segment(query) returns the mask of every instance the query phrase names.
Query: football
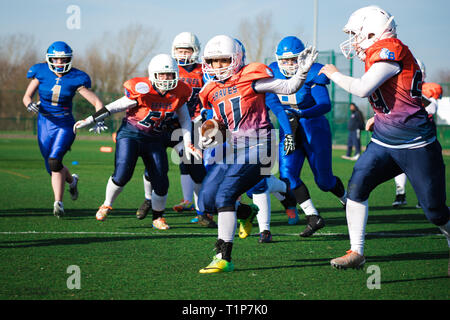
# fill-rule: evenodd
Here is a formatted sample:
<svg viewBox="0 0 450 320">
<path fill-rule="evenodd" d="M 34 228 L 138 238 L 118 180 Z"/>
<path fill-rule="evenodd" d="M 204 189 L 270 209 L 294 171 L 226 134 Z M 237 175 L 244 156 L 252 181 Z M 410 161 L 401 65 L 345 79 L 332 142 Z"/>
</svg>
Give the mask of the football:
<svg viewBox="0 0 450 320">
<path fill-rule="evenodd" d="M 223 122 L 217 120 L 217 119 L 214 118 L 206 120 L 202 125 L 201 128 L 201 134 L 203 137 L 215 139 L 220 134 L 222 138 L 222 141 L 225 141 L 226 133 L 226 127 Z"/>
</svg>

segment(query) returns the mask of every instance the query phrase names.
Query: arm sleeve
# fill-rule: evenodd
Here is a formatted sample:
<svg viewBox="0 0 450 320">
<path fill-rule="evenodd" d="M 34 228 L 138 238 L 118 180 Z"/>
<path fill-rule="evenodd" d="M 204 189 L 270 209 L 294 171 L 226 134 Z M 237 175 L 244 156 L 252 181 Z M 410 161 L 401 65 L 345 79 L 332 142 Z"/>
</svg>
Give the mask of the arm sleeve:
<svg viewBox="0 0 450 320">
<path fill-rule="evenodd" d="M 331 79 L 339 86 L 348 92 L 362 98 L 368 97 L 388 79 L 398 74 L 401 70 L 400 65 L 396 62 L 379 61 L 381 62 L 374 63 L 366 73 L 360 78 L 354 78 L 343 74 L 338 71 L 331 75 Z"/>
<path fill-rule="evenodd" d="M 306 79 L 306 74 L 302 73 L 297 73 L 290 78 L 286 80 L 273 78 L 265 78 L 254 81 L 254 91 L 261 93 L 266 92 L 278 94 L 283 94 L 288 95 L 297 92 L 301 87 L 304 83 Z"/>
<path fill-rule="evenodd" d="M 133 107 L 137 105 L 137 101 L 133 100 L 130 99 L 125 96 L 105 106 L 101 109 L 92 115 L 94 122 L 98 122 L 103 120 L 112 114 L 127 110 L 129 108 Z"/>
<path fill-rule="evenodd" d="M 176 110 L 177 116 L 182 129 L 184 129 L 183 136 L 183 140 L 185 141 L 185 145 L 191 143 L 191 125 L 192 127 L 191 118 L 186 104 L 183 104 L 181 107 Z"/>
<path fill-rule="evenodd" d="M 331 110 L 331 104 L 327 88 L 323 85 L 314 85 L 311 89 L 311 93 L 316 103 L 316 104 L 309 108 L 301 110 L 302 117 L 306 118 L 310 118 L 317 117 L 323 115 L 327 113 Z"/>
<path fill-rule="evenodd" d="M 287 134 L 292 134 L 292 130 L 289 121 L 288 117 L 285 111 L 284 110 L 283 106 L 279 101 L 279 100 L 278 96 L 272 93 L 267 93 L 266 96 L 266 104 L 276 117 L 278 121 L 280 126 L 286 135 Z"/>
</svg>

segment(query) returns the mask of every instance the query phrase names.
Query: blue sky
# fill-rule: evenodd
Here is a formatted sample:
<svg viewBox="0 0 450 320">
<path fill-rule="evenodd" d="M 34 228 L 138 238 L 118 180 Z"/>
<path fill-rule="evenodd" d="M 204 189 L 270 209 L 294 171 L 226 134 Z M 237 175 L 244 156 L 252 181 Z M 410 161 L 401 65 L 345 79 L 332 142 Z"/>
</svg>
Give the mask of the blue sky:
<svg viewBox="0 0 450 320">
<path fill-rule="evenodd" d="M 219 34 L 236 35 L 239 22 L 247 18 L 252 18 L 262 12 L 271 12 L 276 32 L 283 36 L 294 34 L 299 35 L 303 41 L 309 43 L 313 43 L 314 0 L 286 0 L 282 1 L 254 0 L 228 0 L 224 1 L 208 0 L 175 1 L 171 0 L 160 1 L 146 0 L 121 1 L 116 0 L 16 0 L 0 2 L 0 35 L 4 35 L 20 33 L 34 35 L 44 56 L 46 49 L 52 41 L 61 40 L 68 42 L 75 52 L 84 52 L 92 41 L 99 39 L 106 32 L 114 33 L 134 22 L 147 26 L 152 30 L 156 30 L 161 34 L 160 52 L 170 52 L 170 45 L 174 36 L 183 31 L 191 31 L 197 34 L 203 45 L 213 36 Z M 353 11 L 361 7 L 372 4 L 378 5 L 395 16 L 399 38 L 410 47 L 414 54 L 425 63 L 427 70 L 427 81 L 436 81 L 440 69 L 450 70 L 450 59 L 447 59 L 450 48 L 449 36 L 450 28 L 450 3 L 445 0 L 385 0 L 375 1 L 353 0 L 318 0 L 319 17 L 318 36 L 318 49 L 323 51 L 334 50 L 339 52 L 339 44 L 346 39 L 346 35 L 342 32 L 342 28 Z M 69 30 L 66 26 L 66 22 L 70 15 L 66 11 L 69 5 L 78 5 L 81 11 L 81 28 Z"/>
</svg>

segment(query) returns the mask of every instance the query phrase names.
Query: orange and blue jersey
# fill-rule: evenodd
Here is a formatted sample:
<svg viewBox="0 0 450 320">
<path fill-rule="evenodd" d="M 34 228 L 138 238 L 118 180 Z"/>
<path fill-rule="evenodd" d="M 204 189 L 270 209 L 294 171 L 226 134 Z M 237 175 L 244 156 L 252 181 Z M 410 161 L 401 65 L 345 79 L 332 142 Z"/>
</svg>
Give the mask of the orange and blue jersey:
<svg viewBox="0 0 450 320">
<path fill-rule="evenodd" d="M 126 122 L 134 128 L 133 132 L 139 132 L 149 135 L 158 134 L 162 132 L 164 122 L 169 120 L 174 117 L 175 113 L 181 106 L 187 102 L 191 95 L 191 88 L 183 82 L 179 81 L 177 87 L 167 92 L 163 95 L 153 87 L 150 80 L 145 77 L 138 77 L 129 80 L 124 83 L 125 95 L 130 99 L 137 101 L 137 106 L 127 110 L 125 118 Z"/>
<path fill-rule="evenodd" d="M 259 63 L 252 63 L 245 66 L 238 72 L 224 82 L 218 82 L 212 81 L 208 82 L 200 92 L 200 100 L 204 108 L 212 108 L 214 112 L 214 116 L 224 123 L 231 132 L 233 138 L 239 138 L 251 136 L 268 137 L 272 126 L 270 120 L 268 111 L 265 104 L 265 93 L 259 93 L 254 90 L 253 84 L 255 80 L 273 77 L 273 73 L 266 65 Z"/>
<path fill-rule="evenodd" d="M 201 64 L 195 64 L 193 65 L 183 66 L 179 66 L 179 80 L 187 84 L 192 90 L 192 94 L 187 103 L 187 105 L 191 119 L 195 119 L 196 117 L 200 115 L 200 110 L 198 94 L 205 83 Z"/>
<path fill-rule="evenodd" d="M 401 68 L 400 72 L 383 83 L 369 98 L 371 104 L 376 115 L 374 125 L 374 131 L 372 136 L 372 140 L 377 143 L 388 146 L 398 148 L 405 148 L 417 146 L 432 142 L 435 138 L 435 130 L 428 120 L 427 113 L 422 105 L 422 73 L 414 57 L 408 47 L 395 37 L 378 41 L 366 50 L 365 70 L 368 71 L 373 64 L 381 61 L 394 62 L 398 63 Z"/>
</svg>

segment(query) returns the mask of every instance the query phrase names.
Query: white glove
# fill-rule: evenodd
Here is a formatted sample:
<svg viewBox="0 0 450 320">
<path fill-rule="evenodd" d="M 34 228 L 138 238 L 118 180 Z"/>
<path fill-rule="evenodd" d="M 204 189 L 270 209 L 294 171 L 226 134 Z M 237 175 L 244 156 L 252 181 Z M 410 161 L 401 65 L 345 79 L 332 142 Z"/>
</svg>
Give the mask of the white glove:
<svg viewBox="0 0 450 320">
<path fill-rule="evenodd" d="M 93 116 L 90 116 L 85 119 L 77 121 L 74 125 L 73 128 L 73 132 L 76 133 L 77 129 L 80 129 L 91 125 L 94 123 L 94 119 Z"/>
<path fill-rule="evenodd" d="M 318 56 L 318 53 L 315 47 L 309 46 L 299 54 L 298 59 L 298 67 L 297 74 L 307 74 L 309 71 L 312 65 L 316 60 Z"/>
<path fill-rule="evenodd" d="M 30 112 L 32 112 L 36 114 L 39 112 L 39 106 L 41 103 L 39 100 L 37 103 L 33 102 L 30 102 L 27 107 L 27 111 Z"/>
<path fill-rule="evenodd" d="M 202 154 L 200 150 L 196 149 L 194 145 L 192 143 L 188 143 L 184 145 L 184 152 L 188 161 L 192 160 L 191 159 L 191 156 L 193 156 L 195 160 L 200 161 L 202 158 Z"/>
<path fill-rule="evenodd" d="M 93 127 L 89 129 L 89 132 L 93 132 L 97 134 L 103 133 L 102 132 L 107 130 L 108 128 L 103 121 L 98 121 Z"/>
</svg>

